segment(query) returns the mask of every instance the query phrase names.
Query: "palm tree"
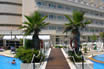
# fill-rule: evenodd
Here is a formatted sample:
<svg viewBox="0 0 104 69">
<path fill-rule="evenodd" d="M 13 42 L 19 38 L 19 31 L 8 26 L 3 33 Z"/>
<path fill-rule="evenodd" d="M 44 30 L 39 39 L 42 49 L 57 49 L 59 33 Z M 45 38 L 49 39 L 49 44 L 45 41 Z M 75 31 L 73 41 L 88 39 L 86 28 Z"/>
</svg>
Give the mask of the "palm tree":
<svg viewBox="0 0 104 69">
<path fill-rule="evenodd" d="M 65 24 L 65 28 L 64 32 L 72 31 L 70 32 L 73 34 L 73 38 L 71 39 L 71 43 L 70 43 L 72 47 L 72 42 L 74 42 L 74 46 L 76 51 L 79 51 L 80 43 L 80 29 L 84 28 L 86 25 L 92 23 L 89 21 L 85 21 L 84 18 L 84 12 L 74 11 L 72 17 L 72 18 L 67 15 L 64 16 L 68 19 L 68 20 L 70 22 Z"/>
<path fill-rule="evenodd" d="M 38 36 L 39 36 L 39 32 L 41 31 L 41 27 L 42 28 L 49 24 L 50 23 L 45 23 L 44 21 L 47 17 L 48 16 L 41 17 L 40 13 L 36 11 L 37 12 L 35 12 L 30 16 L 26 16 L 24 17 L 28 20 L 24 22 L 24 23 L 20 28 L 24 30 L 25 34 L 23 35 L 29 35 L 33 33 L 32 39 L 33 43 L 33 48 L 38 49 L 39 51 L 40 47 L 40 40 Z"/>
</svg>

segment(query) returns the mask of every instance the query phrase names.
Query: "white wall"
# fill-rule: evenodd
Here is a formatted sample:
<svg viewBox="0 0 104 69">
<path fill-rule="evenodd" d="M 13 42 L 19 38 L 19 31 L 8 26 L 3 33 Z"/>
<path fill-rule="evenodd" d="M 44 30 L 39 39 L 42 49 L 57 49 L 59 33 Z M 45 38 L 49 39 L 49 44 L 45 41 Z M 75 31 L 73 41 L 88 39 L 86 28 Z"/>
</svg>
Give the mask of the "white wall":
<svg viewBox="0 0 104 69">
<path fill-rule="evenodd" d="M 4 4 L 0 4 L 0 12 L 7 13 L 16 13 L 21 14 L 22 12 L 22 7 L 21 6 L 13 5 Z"/>
<path fill-rule="evenodd" d="M 0 0 L 0 1 L 7 2 L 11 2 L 18 3 L 22 3 L 22 0 Z"/>
<path fill-rule="evenodd" d="M 0 24 L 21 24 L 22 22 L 22 17 L 18 16 L 8 16 L 0 15 Z"/>
</svg>

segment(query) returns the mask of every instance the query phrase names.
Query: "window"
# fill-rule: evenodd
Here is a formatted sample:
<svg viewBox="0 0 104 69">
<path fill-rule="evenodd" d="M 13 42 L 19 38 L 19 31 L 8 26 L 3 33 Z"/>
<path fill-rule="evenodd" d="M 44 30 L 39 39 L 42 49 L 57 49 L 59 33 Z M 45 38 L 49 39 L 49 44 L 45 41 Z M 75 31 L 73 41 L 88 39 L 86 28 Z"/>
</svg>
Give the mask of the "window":
<svg viewBox="0 0 104 69">
<path fill-rule="evenodd" d="M 71 8 L 66 6 L 65 9 L 70 11 L 71 9 Z"/>
<path fill-rule="evenodd" d="M 53 15 L 49 15 L 49 19 L 53 19 L 55 17 Z"/>
<path fill-rule="evenodd" d="M 100 29 L 100 32 L 103 32 L 103 29 Z"/>
<path fill-rule="evenodd" d="M 59 44 L 60 43 L 60 39 L 59 36 L 56 36 L 56 44 Z"/>
<path fill-rule="evenodd" d="M 91 29 L 91 32 L 94 32 L 94 29 Z"/>
<path fill-rule="evenodd" d="M 63 30 L 65 28 L 60 26 L 56 28 L 58 29 L 56 30 Z"/>
<path fill-rule="evenodd" d="M 51 8 L 56 8 L 56 5 L 54 4 L 49 4 L 47 5 Z"/>
<path fill-rule="evenodd" d="M 56 30 L 56 27 L 54 26 L 49 26 L 49 29 L 52 30 Z"/>
<path fill-rule="evenodd" d="M 63 19 L 64 21 L 64 17 L 62 16 L 58 16 L 58 19 L 61 20 Z"/>
<path fill-rule="evenodd" d="M 42 2 L 37 2 L 37 5 L 40 6 L 42 5 Z"/>
<path fill-rule="evenodd" d="M 88 32 L 88 28 L 85 28 L 85 31 Z"/>
<path fill-rule="evenodd" d="M 60 9 L 64 8 L 60 5 L 58 5 L 58 8 Z"/>
</svg>

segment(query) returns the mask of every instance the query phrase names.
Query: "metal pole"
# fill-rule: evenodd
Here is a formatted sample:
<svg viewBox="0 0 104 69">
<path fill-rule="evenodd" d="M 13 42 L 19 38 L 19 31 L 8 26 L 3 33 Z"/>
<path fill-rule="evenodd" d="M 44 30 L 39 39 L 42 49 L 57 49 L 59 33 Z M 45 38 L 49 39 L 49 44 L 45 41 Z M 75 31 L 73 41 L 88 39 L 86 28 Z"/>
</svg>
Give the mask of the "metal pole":
<svg viewBox="0 0 104 69">
<path fill-rule="evenodd" d="M 84 58 L 82 54 L 82 69 L 84 69 Z"/>
<path fill-rule="evenodd" d="M 23 36 L 23 47 L 25 47 L 25 36 Z"/>
<path fill-rule="evenodd" d="M 12 29 L 11 31 L 11 41 L 12 39 Z"/>
</svg>

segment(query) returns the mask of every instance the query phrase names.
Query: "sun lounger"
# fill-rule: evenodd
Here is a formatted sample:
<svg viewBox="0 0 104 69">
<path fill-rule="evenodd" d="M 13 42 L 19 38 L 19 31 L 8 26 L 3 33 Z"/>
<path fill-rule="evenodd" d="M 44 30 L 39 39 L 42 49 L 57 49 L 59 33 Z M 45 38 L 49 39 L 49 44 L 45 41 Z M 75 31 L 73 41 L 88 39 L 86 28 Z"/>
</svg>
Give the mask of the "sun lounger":
<svg viewBox="0 0 104 69">
<path fill-rule="evenodd" d="M 12 55 L 13 54 L 17 53 L 15 51 L 11 51 Z"/>
<path fill-rule="evenodd" d="M 3 52 L 5 50 L 2 48 L 0 48 L 0 52 Z"/>
<path fill-rule="evenodd" d="M 11 45 L 11 53 L 14 54 L 16 53 L 16 51 L 15 47 L 12 47 Z"/>
</svg>

